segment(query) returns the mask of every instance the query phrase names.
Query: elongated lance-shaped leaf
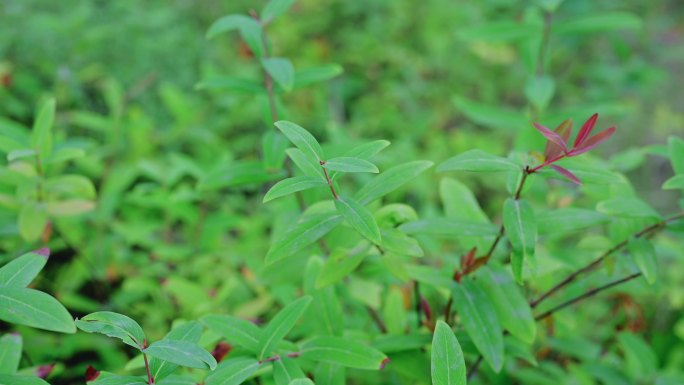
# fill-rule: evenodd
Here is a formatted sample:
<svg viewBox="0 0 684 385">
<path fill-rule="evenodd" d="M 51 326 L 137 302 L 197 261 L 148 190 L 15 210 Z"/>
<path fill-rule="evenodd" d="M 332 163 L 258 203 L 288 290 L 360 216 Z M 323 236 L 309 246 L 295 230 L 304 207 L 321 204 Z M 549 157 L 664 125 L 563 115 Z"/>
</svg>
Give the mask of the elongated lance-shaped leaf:
<svg viewBox="0 0 684 385">
<path fill-rule="evenodd" d="M 293 380 L 288 384 L 291 385 L 315 385 L 313 381 L 312 381 L 308 378 L 298 378 Z"/>
<path fill-rule="evenodd" d="M 263 9 L 261 13 L 261 19 L 263 23 L 269 23 L 275 18 L 283 14 L 291 7 L 295 0 L 270 0 Z"/>
<path fill-rule="evenodd" d="M 9 334 L 6 334 L 0 337 L 0 375 L 5 374 L 16 374 L 21 359 L 22 347 L 23 345 L 21 336 L 17 333 L 13 333 Z"/>
<path fill-rule="evenodd" d="M 285 307 L 277 314 L 273 318 L 264 330 L 261 338 L 259 342 L 259 359 L 263 359 L 269 354 L 273 352 L 278 344 L 292 329 L 308 307 L 312 299 L 310 296 L 304 296 L 291 303 Z"/>
<path fill-rule="evenodd" d="M 343 221 L 343 216 L 335 212 L 327 212 L 329 213 L 305 215 L 300 221 L 298 221 L 291 230 L 287 232 L 272 245 L 266 256 L 266 263 L 269 264 L 290 256 L 315 242 L 336 227 Z"/>
<path fill-rule="evenodd" d="M 197 321 L 190 321 L 176 327 L 167 334 L 163 340 L 187 341 L 185 342 L 198 343 L 202 333 L 202 324 Z M 162 379 L 167 377 L 177 369 L 178 365 L 166 360 L 154 356 L 149 360 L 150 371 L 156 383 Z"/>
<path fill-rule="evenodd" d="M 408 234 L 427 234 L 444 236 L 448 237 L 465 236 L 477 236 L 496 235 L 499 231 L 495 226 L 490 223 L 482 223 L 464 220 L 448 218 L 431 218 L 422 220 L 412 221 L 404 224 L 399 227 L 400 230 Z"/>
<path fill-rule="evenodd" d="M 377 140 L 371 142 L 365 143 L 357 146 L 353 148 L 344 154 L 345 157 L 350 157 L 363 159 L 368 160 L 375 155 L 390 145 L 390 142 L 386 140 Z"/>
<path fill-rule="evenodd" d="M 68 311 L 53 297 L 45 293 L 35 290 L 21 287 L 7 286 L 0 286 L 0 319 L 10 323 L 25 325 L 41 329 L 55 331 L 65 333 L 74 333 L 76 329 L 72 318 Z"/>
<path fill-rule="evenodd" d="M 212 38 L 222 33 L 237 30 L 244 28 L 251 28 L 258 25 L 258 22 L 249 16 L 236 14 L 230 14 L 222 17 L 215 21 L 209 28 L 206 34 L 206 38 Z"/>
<path fill-rule="evenodd" d="M 444 162 L 437 167 L 437 172 L 454 171 L 491 172 L 510 171 L 518 171 L 522 168 L 510 160 L 487 153 L 481 150 L 470 150 L 449 159 Z"/>
<path fill-rule="evenodd" d="M 495 310 L 501 325 L 513 335 L 526 343 L 530 344 L 534 341 L 536 334 L 536 322 L 534 319 L 531 308 L 528 302 L 521 291 L 520 287 L 514 281 L 508 271 L 502 267 L 491 264 L 478 270 L 477 276 L 480 281 L 480 285 L 486 293 Z"/>
<path fill-rule="evenodd" d="M 371 212 L 362 205 L 351 198 L 343 196 L 335 200 L 335 206 L 349 224 L 364 237 L 376 244 L 381 244 L 381 235 L 377 224 Z"/>
<path fill-rule="evenodd" d="M 47 158 L 50 154 L 52 150 L 52 128 L 54 120 L 56 103 L 54 98 L 50 98 L 41 106 L 34 123 L 31 138 L 31 143 L 33 147 L 38 153 L 42 160 Z"/>
<path fill-rule="evenodd" d="M 431 366 L 431 371 L 432 385 L 466 385 L 466 368 L 463 353 L 459 343 L 451 328 L 444 322 L 438 319 L 432 341 Z"/>
<path fill-rule="evenodd" d="M 356 193 L 355 198 L 358 202 L 364 205 L 382 197 L 387 194 L 395 190 L 411 180 L 432 166 L 434 162 L 426 161 L 412 161 L 391 168 L 380 174 L 364 186 Z"/>
<path fill-rule="evenodd" d="M 187 367 L 201 369 L 209 369 L 213 370 L 218 364 L 212 355 L 195 343 L 187 341 L 165 339 L 153 343 L 142 351 L 149 355 L 174 364 Z"/>
<path fill-rule="evenodd" d="M 306 376 L 295 360 L 287 357 L 281 357 L 281 359 L 273 361 L 272 365 L 273 367 L 273 375 L 276 385 L 286 385 L 290 384 L 293 380 L 306 378 Z"/>
<path fill-rule="evenodd" d="M 0 270 L 0 285 L 22 287 L 26 287 L 37 275 L 45 265 L 50 254 L 50 249 L 44 248 L 39 250 L 33 251 L 22 255 L 3 266 Z"/>
<path fill-rule="evenodd" d="M 299 70 L 295 74 L 295 82 L 294 87 L 297 88 L 303 87 L 311 84 L 328 80 L 338 76 L 344 72 L 343 68 L 339 65 L 335 64 L 328 64 Z"/>
<path fill-rule="evenodd" d="M 503 224 L 513 249 L 512 262 L 513 271 L 517 281 L 522 284 L 523 278 L 523 262 L 526 260 L 533 268 L 535 265 L 535 247 L 537 236 L 537 225 L 533 209 L 529 203 L 520 199 L 517 200 L 509 198 L 504 204 L 503 217 Z"/>
<path fill-rule="evenodd" d="M 226 315 L 206 315 L 201 320 L 208 328 L 226 338 L 229 343 L 242 347 L 255 354 L 259 352 L 259 344 L 263 331 L 255 324 L 246 320 Z"/>
<path fill-rule="evenodd" d="M 0 374 L 0 385 L 50 385 L 49 383 L 40 378 L 33 376 L 20 375 Z"/>
<path fill-rule="evenodd" d="M 285 58 L 267 58 L 262 60 L 262 64 L 264 68 L 277 84 L 286 91 L 291 91 L 294 83 L 294 68 L 290 60 Z"/>
<path fill-rule="evenodd" d="M 298 148 L 304 153 L 313 157 L 319 161 L 324 161 L 324 153 L 319 143 L 307 130 L 296 124 L 288 121 L 281 120 L 275 123 L 275 126 Z"/>
<path fill-rule="evenodd" d="M 204 384 L 207 385 L 237 385 L 241 384 L 255 373 L 261 365 L 259 361 L 254 358 L 248 357 L 238 357 L 234 358 L 230 358 L 224 361 L 211 373 L 206 378 Z"/>
<path fill-rule="evenodd" d="M 300 357 L 314 361 L 336 364 L 352 368 L 362 369 L 377 370 L 384 368 L 390 361 L 385 354 L 373 348 L 347 338 L 328 336 L 315 337 L 302 345 Z"/>
<path fill-rule="evenodd" d="M 649 284 L 654 284 L 657 280 L 657 261 L 655 249 L 651 241 L 642 237 L 634 238 L 629 241 L 628 248 L 634 260 Z"/>
<path fill-rule="evenodd" d="M 453 283 L 452 287 L 453 303 L 457 310 L 460 318 L 469 336 L 486 361 L 495 372 L 500 372 L 503 366 L 504 358 L 504 344 L 503 333 L 495 310 L 486 294 L 476 282 L 467 279 L 459 283 Z"/>
<path fill-rule="evenodd" d="M 142 329 L 138 323 L 129 317 L 113 312 L 104 311 L 89 314 L 79 320 L 76 321 L 76 326 L 83 331 L 91 333 L 100 333 L 112 337 L 118 338 L 127 344 L 141 350 L 145 347 L 145 342 L 146 338 Z"/>
<path fill-rule="evenodd" d="M 344 366 L 338 365 L 322 362 L 317 365 L 314 375 L 314 379 L 320 384 L 325 385 L 346 385 L 346 370 Z"/>
<path fill-rule="evenodd" d="M 377 167 L 372 163 L 363 159 L 351 157 L 338 157 L 327 160 L 322 166 L 329 170 L 350 173 L 378 173 L 379 171 Z"/>
<path fill-rule="evenodd" d="M 537 123 L 533 123 L 534 126 L 546 139 L 560 147 L 562 151 L 567 151 L 567 144 L 559 134 Z"/>
<path fill-rule="evenodd" d="M 574 146 L 575 147 L 582 145 L 589 137 L 595 125 L 599 114 L 595 113 L 584 123 L 575 139 Z"/>
<path fill-rule="evenodd" d="M 323 180 L 317 177 L 305 176 L 299 176 L 297 177 L 287 178 L 275 184 L 265 195 L 263 199 L 263 204 L 274 199 L 292 194 L 297 192 L 316 187 L 320 187 L 327 186 L 327 183 Z"/>
<path fill-rule="evenodd" d="M 325 181 L 325 178 L 323 170 L 320 166 L 320 162 L 313 156 L 307 155 L 298 148 L 290 148 L 285 151 L 288 156 L 293 162 L 306 176 L 313 177 L 317 177 L 324 181 Z"/>
</svg>

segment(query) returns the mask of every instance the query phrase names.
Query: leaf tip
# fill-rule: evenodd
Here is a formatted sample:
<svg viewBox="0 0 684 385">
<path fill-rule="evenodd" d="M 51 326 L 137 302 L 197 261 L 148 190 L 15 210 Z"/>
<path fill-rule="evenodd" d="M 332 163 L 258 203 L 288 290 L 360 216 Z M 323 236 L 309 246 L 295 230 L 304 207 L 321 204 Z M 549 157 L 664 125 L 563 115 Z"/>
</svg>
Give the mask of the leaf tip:
<svg viewBox="0 0 684 385">
<path fill-rule="evenodd" d="M 35 253 L 42 256 L 47 259 L 50 257 L 50 249 L 46 247 L 45 247 L 35 251 Z"/>
<path fill-rule="evenodd" d="M 391 362 L 390 358 L 386 358 L 382 360 L 379 367 L 379 370 L 382 370 Z"/>
<path fill-rule="evenodd" d="M 100 371 L 96 370 L 93 366 L 89 365 L 88 366 L 85 372 L 85 378 L 87 382 L 91 382 L 96 380 L 99 376 L 100 375 Z"/>
</svg>

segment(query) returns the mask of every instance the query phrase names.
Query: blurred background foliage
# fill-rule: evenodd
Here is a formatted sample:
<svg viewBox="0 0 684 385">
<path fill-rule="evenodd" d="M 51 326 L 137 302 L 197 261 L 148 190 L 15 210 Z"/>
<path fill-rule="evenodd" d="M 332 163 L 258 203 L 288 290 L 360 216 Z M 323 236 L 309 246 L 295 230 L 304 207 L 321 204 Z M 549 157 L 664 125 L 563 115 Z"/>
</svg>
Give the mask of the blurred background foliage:
<svg viewBox="0 0 684 385">
<path fill-rule="evenodd" d="M 206 28 L 221 15 L 263 8 L 264 1 L 244 0 L 45 1 L 41 0 L 4 0 L 0 5 L 0 132 L 18 132 L 31 125 L 37 104 L 52 94 L 57 100 L 56 134 L 62 146 L 83 149 L 87 155 L 50 172 L 81 174 L 93 181 L 98 193 L 97 209 L 85 215 L 55 219 L 50 233 L 42 236 L 56 252 L 37 285 L 57 296 L 76 316 L 105 308 L 121 311 L 140 321 L 153 339 L 162 336 L 175 318 L 194 318 L 211 311 L 267 320 L 274 305 L 294 299 L 305 263 L 263 268 L 269 228 L 287 226 L 295 206 L 261 206 L 262 185 L 241 185 L 227 191 L 201 187 L 207 171 L 236 159 L 258 159 L 260 136 L 271 127 L 266 96 L 220 89 L 198 90 L 195 85 L 214 76 L 229 75 L 260 81 L 260 69 L 236 34 L 205 40 Z M 684 8 L 678 0 L 640 1 L 565 0 L 551 18 L 544 13 L 557 1 L 488 0 L 475 2 L 392 0 L 301 0 L 285 15 L 267 28 L 273 54 L 290 58 L 297 69 L 329 63 L 340 64 L 345 73 L 328 82 L 297 90 L 281 98 L 283 116 L 311 130 L 334 154 L 362 140 L 387 139 L 393 143 L 377 162 L 386 168 L 397 160 L 429 159 L 438 162 L 473 147 L 504 155 L 512 150 L 541 151 L 545 140 L 530 128 L 533 120 L 553 127 L 569 116 L 582 123 L 593 111 L 601 114 L 600 126 L 618 125 L 618 134 L 598 151 L 612 169 L 626 174 L 637 193 L 664 214 L 676 210 L 678 193 L 659 189 L 673 171 L 663 153 L 667 136 L 684 134 L 684 104 L 682 98 L 684 62 Z M 633 288 L 636 297 L 619 303 L 634 304 L 648 326 L 647 335 L 662 366 L 684 365 L 684 298 L 681 289 L 684 278 L 680 269 L 666 271 L 668 278 L 658 289 Z M 94 335 L 61 336 L 20 328 L 25 338 L 28 364 L 59 362 L 54 383 L 80 378 L 88 363 L 107 368 L 123 367 L 131 354 Z M 593 322 L 616 323 L 590 314 L 605 314 L 610 304 L 592 304 L 561 327 L 571 331 L 581 324 L 585 336 L 553 340 L 548 354 L 589 361 L 611 327 L 592 329 Z M 441 211 L 437 176 L 423 176 L 399 195 L 424 215 Z M 21 240 L 14 210 L 0 204 L 1 263 L 38 244 Z M 501 181 L 463 175 L 488 214 L 497 219 L 504 195 Z M 584 198 L 566 188 L 548 188 L 537 183 L 530 195 L 557 207 Z M 676 242 L 661 246 L 665 258 L 681 268 L 683 255 Z M 610 241 L 595 234 L 582 245 L 591 253 Z M 535 31 L 547 25 L 551 30 L 547 43 L 540 42 Z M 372 285 L 374 295 L 364 301 L 380 308 L 380 288 Z M 522 383 L 547 383 L 531 374 Z M 358 299 L 361 286 L 345 295 Z M 549 79 L 553 85 L 534 83 L 539 78 Z M 555 258 L 573 258 L 567 250 Z M 351 323 L 371 323 L 363 317 Z"/>
</svg>

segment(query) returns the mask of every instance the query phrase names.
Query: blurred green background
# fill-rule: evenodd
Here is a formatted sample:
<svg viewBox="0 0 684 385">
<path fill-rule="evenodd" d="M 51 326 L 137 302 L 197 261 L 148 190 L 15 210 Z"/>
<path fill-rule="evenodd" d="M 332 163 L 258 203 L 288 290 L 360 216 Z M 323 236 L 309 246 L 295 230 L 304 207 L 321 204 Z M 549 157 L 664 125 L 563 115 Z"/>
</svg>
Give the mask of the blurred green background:
<svg viewBox="0 0 684 385">
<path fill-rule="evenodd" d="M 57 100 L 56 134 L 89 154 L 68 167 L 93 179 L 99 192 L 98 211 L 84 219 L 64 219 L 55 224 L 53 248 L 60 251 L 53 257 L 39 285 L 54 293 L 77 315 L 107 307 L 137 317 L 152 336 L 162 336 L 173 318 L 198 316 L 210 309 L 257 316 L 268 312 L 272 303 L 293 297 L 294 288 L 265 295 L 266 288 L 276 286 L 266 271 L 256 280 L 244 269 L 256 271 L 265 251 L 264 233 L 274 209 L 261 206 L 258 187 L 223 196 L 217 191 L 199 196 L 193 187 L 199 171 L 216 160 L 257 159 L 262 134 L 271 127 L 265 97 L 219 89 L 197 90 L 197 83 L 221 74 L 260 80 L 260 70 L 237 34 L 224 34 L 212 40 L 205 39 L 206 28 L 220 16 L 262 8 L 266 1 L 226 0 L 146 0 L 88 1 L 4 0 L 0 2 L 0 130 L 11 130 L 16 121 L 30 128 L 37 102 L 52 94 Z M 267 28 L 274 56 L 289 57 L 297 69 L 330 63 L 339 64 L 345 72 L 331 81 L 282 95 L 283 116 L 311 130 L 323 142 L 347 143 L 384 138 L 393 143 L 378 163 L 389 166 L 393 159 L 428 159 L 437 162 L 474 147 L 502 155 L 512 150 L 541 151 L 545 140 L 530 127 L 533 120 L 552 127 L 571 116 L 578 125 L 595 112 L 600 113 L 599 128 L 618 125 L 618 135 L 595 151 L 630 178 L 638 194 L 662 212 L 673 212 L 677 206 L 677 193 L 659 190 L 662 182 L 673 174 L 667 159 L 657 156 L 669 135 L 684 136 L 684 105 L 682 98 L 684 63 L 684 7 L 679 0 L 642 1 L 638 0 L 567 0 L 547 23 L 551 28 L 542 69 L 537 68 L 536 43 L 528 39 L 525 25 L 545 24 L 543 9 L 557 1 L 349 0 L 299 0 L 289 12 Z M 129 357 L 105 340 L 92 346 L 93 336 L 79 335 L 58 341 L 57 336 L 25 330 L 29 355 L 36 362 L 62 361 L 63 378 L 80 378 L 87 363 L 98 361 L 101 367 L 120 368 Z M 28 247 L 17 236 L 14 212 L 0 208 L 0 247 L 5 261 Z M 438 197 L 436 182 L 424 177 L 405 199 L 424 213 L 436 210 Z M 487 212 L 498 212 L 501 201 L 496 181 L 476 181 L 474 190 Z M 535 101 L 529 83 L 540 72 L 554 80 L 555 88 L 549 100 Z M 672 293 L 674 304 L 684 305 L 681 294 Z M 662 352 L 670 348 L 667 332 L 662 341 Z M 684 362 L 681 342 L 675 362 Z M 679 316 L 669 315 L 665 324 L 672 326 Z M 226 269 L 214 269 L 219 260 Z"/>
</svg>

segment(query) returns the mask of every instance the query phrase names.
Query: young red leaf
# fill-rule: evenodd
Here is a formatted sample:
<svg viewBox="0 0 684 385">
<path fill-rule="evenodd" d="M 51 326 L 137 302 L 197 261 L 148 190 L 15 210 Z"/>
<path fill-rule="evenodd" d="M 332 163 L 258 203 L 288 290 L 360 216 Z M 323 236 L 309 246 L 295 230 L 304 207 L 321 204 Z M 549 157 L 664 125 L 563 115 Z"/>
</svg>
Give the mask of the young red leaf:
<svg viewBox="0 0 684 385">
<path fill-rule="evenodd" d="M 572 119 L 567 119 L 561 123 L 554 131 L 556 133 L 560 136 L 564 143 L 567 143 L 572 130 L 573 123 Z M 563 148 L 557 144 L 551 141 L 548 141 L 545 148 L 544 155 L 545 161 L 551 160 L 556 158 L 563 153 Z"/>
<path fill-rule="evenodd" d="M 568 155 L 571 156 L 575 156 L 581 154 L 590 150 L 609 138 L 616 131 L 616 127 L 613 126 L 593 136 L 587 140 L 580 146 L 573 149 Z"/>
<path fill-rule="evenodd" d="M 579 185 L 583 184 L 581 182 L 573 173 L 566 169 L 562 167 L 555 165 L 551 165 L 551 169 L 552 168 L 559 173 L 573 182 Z"/>
<path fill-rule="evenodd" d="M 550 141 L 556 144 L 561 147 L 564 151 L 567 151 L 567 146 L 565 142 L 560 135 L 541 125 L 537 123 L 533 123 L 534 127 L 543 135 Z"/>
<path fill-rule="evenodd" d="M 93 367 L 89 365 L 86 370 L 85 374 L 85 378 L 87 382 L 91 382 L 96 380 L 99 376 L 100 372 Z"/>
<path fill-rule="evenodd" d="M 595 113 L 584 123 L 576 138 L 574 143 L 574 147 L 581 145 L 589 136 L 595 125 L 599 114 Z"/>
</svg>

